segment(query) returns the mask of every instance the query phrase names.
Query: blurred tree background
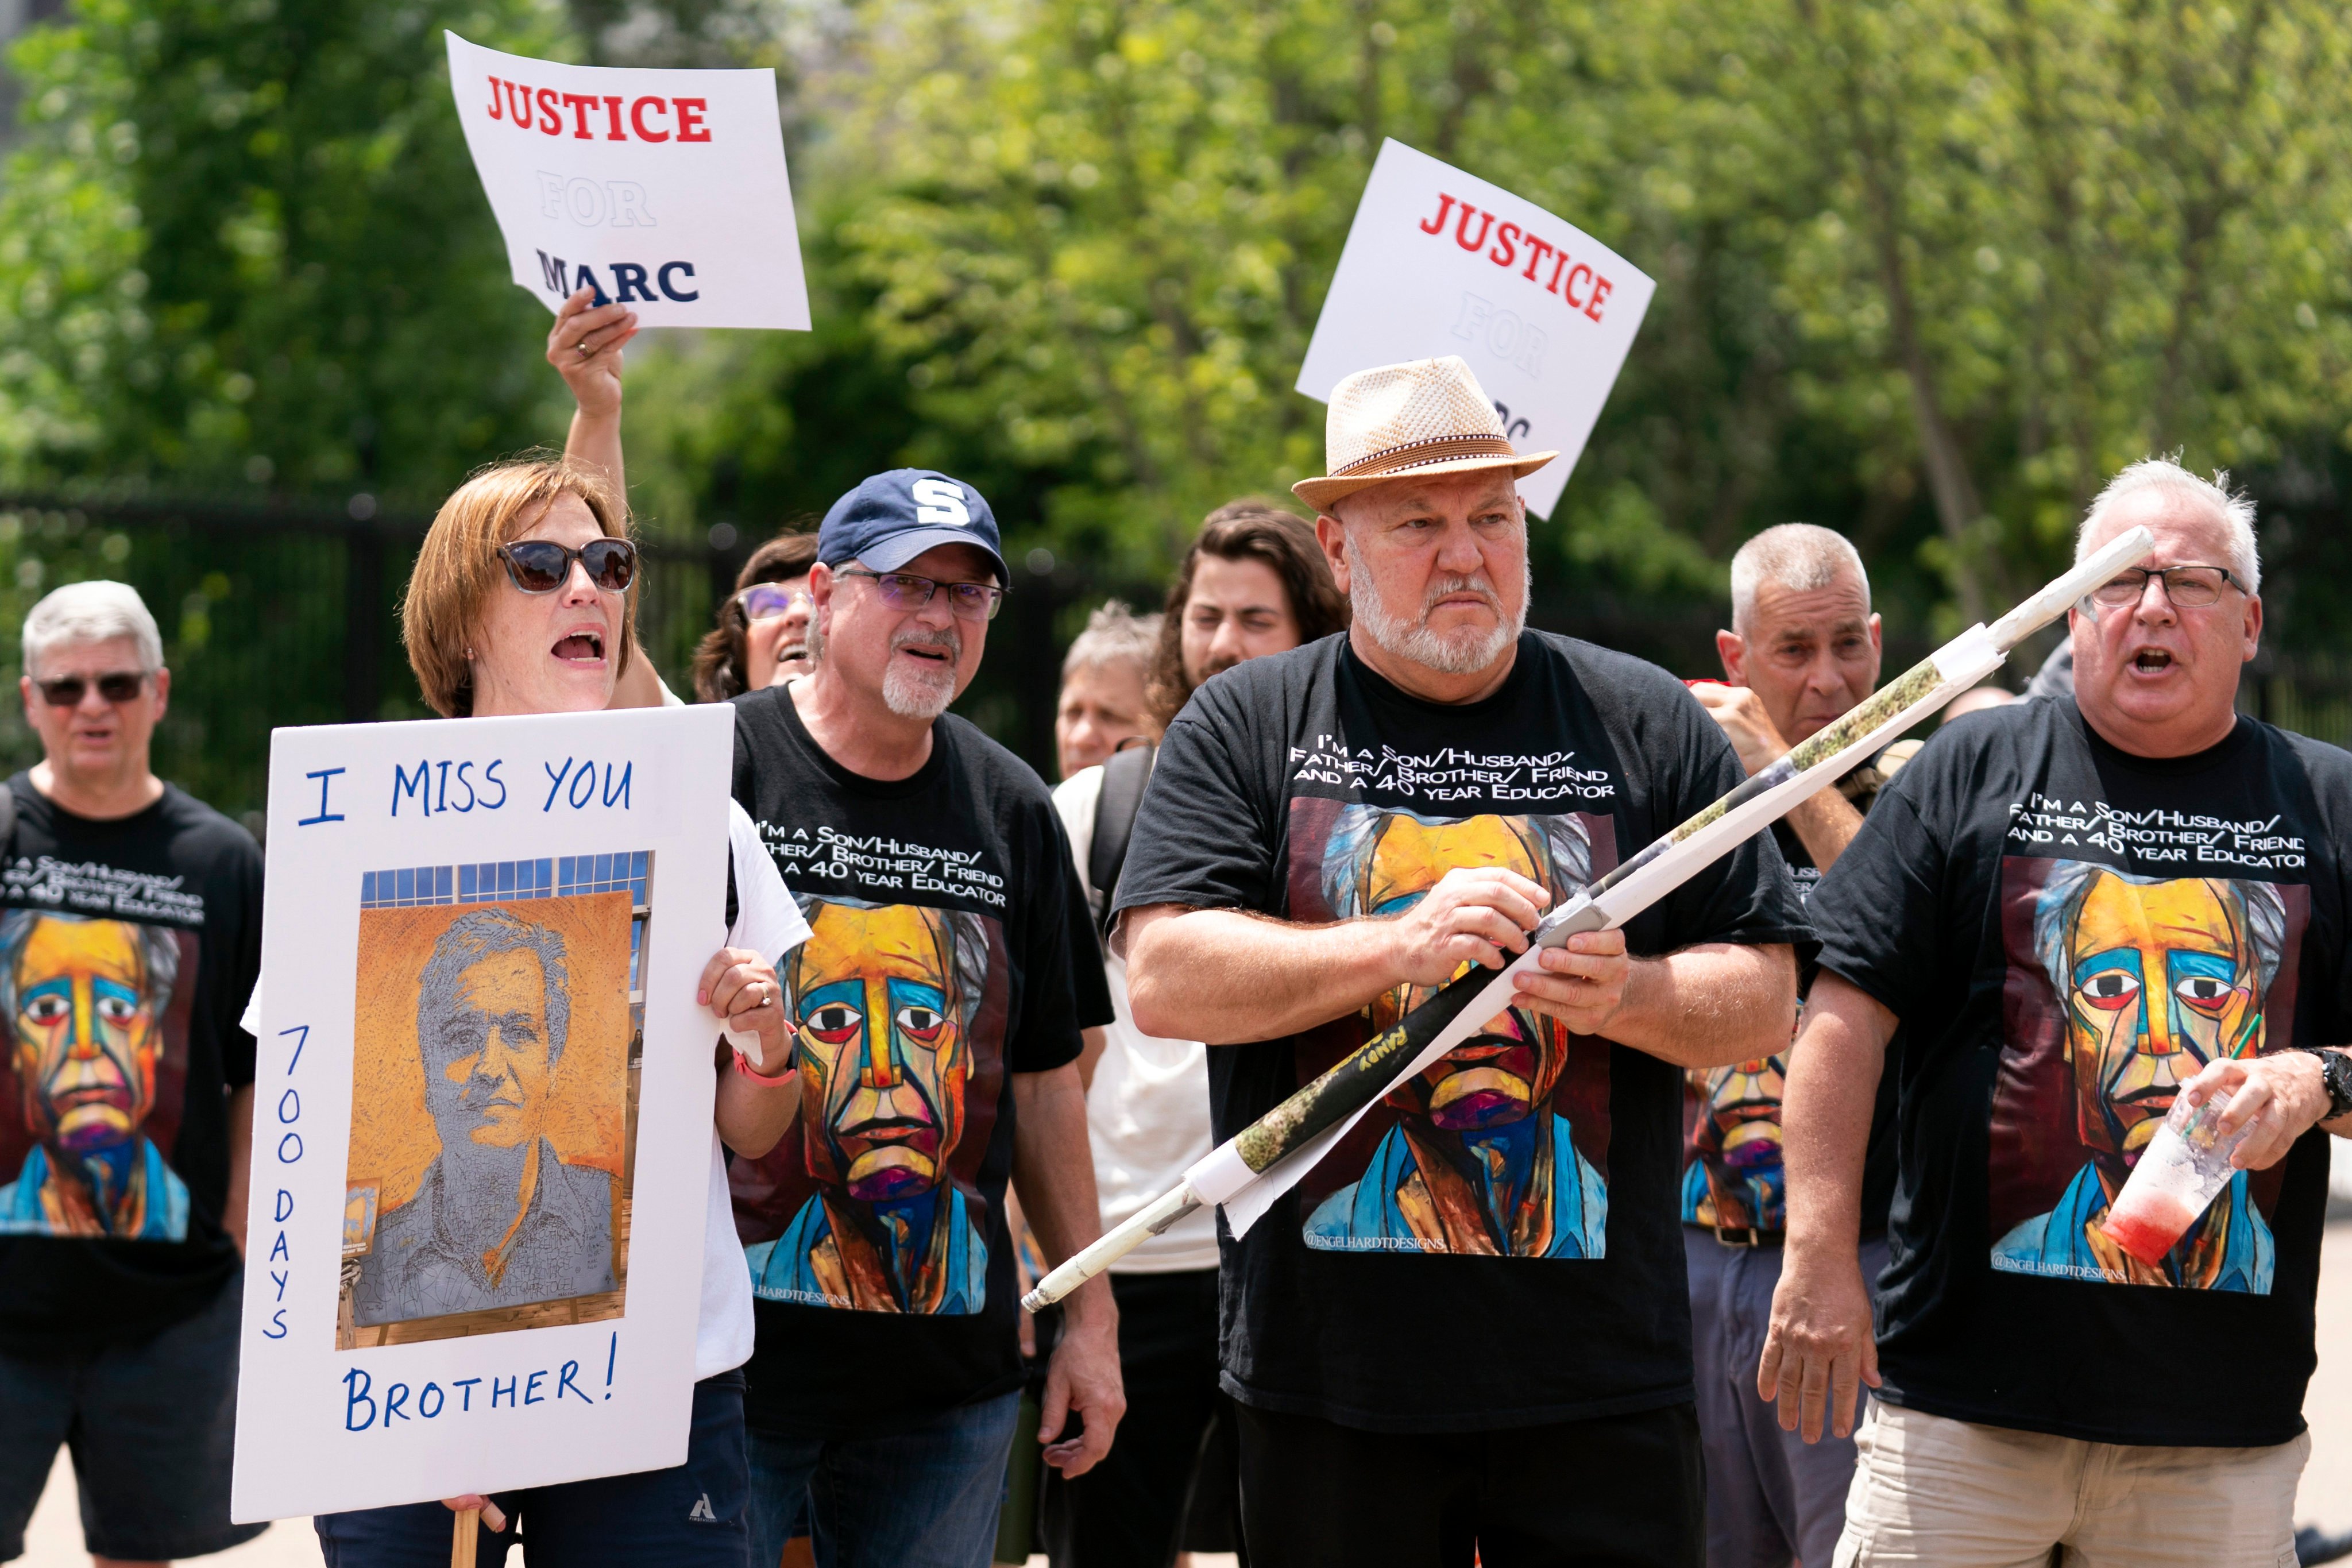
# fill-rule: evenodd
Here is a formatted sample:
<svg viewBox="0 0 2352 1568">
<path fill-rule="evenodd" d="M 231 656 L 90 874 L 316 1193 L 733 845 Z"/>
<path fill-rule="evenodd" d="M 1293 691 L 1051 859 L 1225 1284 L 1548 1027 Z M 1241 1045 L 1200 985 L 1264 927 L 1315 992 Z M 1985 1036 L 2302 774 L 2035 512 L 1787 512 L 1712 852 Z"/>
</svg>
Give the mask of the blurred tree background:
<svg viewBox="0 0 2352 1568">
<path fill-rule="evenodd" d="M 1536 530 L 1542 620 L 1703 669 L 1728 553 L 1757 528 L 1799 517 L 1846 531 L 1864 552 L 1898 647 L 1916 649 L 2049 574 L 2105 474 L 2150 451 L 2233 472 L 2262 501 L 2276 668 L 2258 684 L 2277 718 L 2352 739 L 2337 658 L 2352 571 L 2343 505 L 2352 457 L 2352 16 L 2320 1 L 1920 0 L 1863 8 L 1801 0 L 79 0 L 26 27 L 10 58 L 20 108 L 0 176 L 0 493 L 42 499 L 0 516 L 0 638 L 46 584 L 117 571 L 151 592 L 184 680 L 165 762 L 231 805 L 257 805 L 266 724 L 416 707 L 390 636 L 400 536 L 370 578 L 324 520 L 421 519 L 473 464 L 562 434 L 562 387 L 539 358 L 546 315 L 512 285 L 447 99 L 440 28 L 512 51 L 610 64 L 769 65 L 777 70 L 818 330 L 811 333 L 652 333 L 629 353 L 632 499 L 676 588 L 648 625 L 673 686 L 733 558 L 877 468 L 919 462 L 969 478 L 994 502 L 1036 616 L 965 706 L 1034 752 L 1054 639 L 1100 590 L 1149 595 L 1208 507 L 1318 470 L 1322 407 L 1289 390 L 1373 153 L 1391 135 L 1559 212 L 1655 276 L 1657 299 L 1557 515 Z M 365 624 L 379 645 L 376 687 L 319 671 L 318 628 Z M 254 527 L 109 521 L 122 497 L 203 497 Z"/>
</svg>

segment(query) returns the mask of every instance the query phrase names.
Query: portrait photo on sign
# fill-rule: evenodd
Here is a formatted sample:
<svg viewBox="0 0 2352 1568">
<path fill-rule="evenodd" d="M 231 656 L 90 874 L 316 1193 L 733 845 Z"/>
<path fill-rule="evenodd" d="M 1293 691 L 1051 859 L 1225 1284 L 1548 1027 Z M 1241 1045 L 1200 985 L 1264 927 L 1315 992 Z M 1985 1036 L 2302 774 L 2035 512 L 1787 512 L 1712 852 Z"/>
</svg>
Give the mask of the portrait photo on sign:
<svg viewBox="0 0 2352 1568">
<path fill-rule="evenodd" d="M 2143 876 L 2082 860 L 2010 856 L 2002 863 L 2002 919 L 2006 966 L 2003 1049 L 1992 1096 L 1988 1179 L 1993 1269 L 2092 1283 L 2270 1294 L 2275 1274 L 2273 1222 L 2285 1167 L 2239 1172 L 2157 1267 L 2125 1253 L 2100 1224 L 2182 1088 L 2214 1059 L 2252 1058 L 2286 1047 L 2293 1036 L 2299 952 L 2311 912 L 2307 887 L 2231 878 Z"/>
<path fill-rule="evenodd" d="M 182 1242 L 189 1234 L 189 1190 L 172 1163 L 182 1116 L 198 934 L 174 928 L 29 908 L 0 912 L 0 999 L 9 1024 L 8 1047 L 0 1077 L 0 1235 L 102 1237 L 131 1241 Z"/>
<path fill-rule="evenodd" d="M 1301 1180 L 1306 1246 L 1317 1251 L 1469 1254 L 1530 1258 L 1596 1258 L 1605 1255 L 1608 1198 L 1609 1047 L 1542 1014 L 1516 1006 L 1499 1015 L 1439 1061 L 1395 1088 Z M 1615 867 L 1613 820 L 1586 813 L 1444 816 L 1301 796 L 1291 801 L 1289 899 L 1292 919 L 1314 922 L 1392 915 L 1412 908 L 1454 868 L 1503 867 L 1539 883 L 1557 904 Z M 1297 1070 L 1303 1084 L 1423 1004 L 1438 987 L 1404 984 L 1385 992 L 1364 1009 L 1302 1037 Z"/>
<path fill-rule="evenodd" d="M 992 918 L 960 910 L 801 896 L 812 935 L 779 965 L 803 1084 L 800 1122 L 763 1160 L 736 1162 L 730 1175 L 755 1294 L 764 1299 L 835 1309 L 936 1315 L 973 1315 L 986 1307 L 988 1212 L 977 1183 L 1002 1086 L 1008 990 L 1003 927 Z"/>
<path fill-rule="evenodd" d="M 651 855 L 623 852 L 533 860 L 385 869 L 362 877 L 352 1121 L 346 1177 L 337 1348 L 407 1342 L 615 1318 L 624 1310 L 643 1005 L 638 969 L 646 936 Z"/>
</svg>

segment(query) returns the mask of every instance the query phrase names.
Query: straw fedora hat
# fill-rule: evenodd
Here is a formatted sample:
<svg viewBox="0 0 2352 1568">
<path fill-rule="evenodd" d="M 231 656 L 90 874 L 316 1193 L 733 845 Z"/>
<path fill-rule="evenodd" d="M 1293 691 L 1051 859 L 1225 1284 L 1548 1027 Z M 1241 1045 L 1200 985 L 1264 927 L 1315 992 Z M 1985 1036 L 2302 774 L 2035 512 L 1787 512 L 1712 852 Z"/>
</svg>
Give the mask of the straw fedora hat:
<svg viewBox="0 0 2352 1568">
<path fill-rule="evenodd" d="M 1519 479 L 1557 458 L 1557 450 L 1518 455 L 1511 447 L 1497 412 L 1465 361 L 1454 355 L 1366 369 L 1344 378 L 1332 392 L 1327 417 L 1327 476 L 1302 480 L 1291 487 L 1299 499 L 1320 509 L 1347 495 L 1392 479 L 1506 468 Z"/>
</svg>

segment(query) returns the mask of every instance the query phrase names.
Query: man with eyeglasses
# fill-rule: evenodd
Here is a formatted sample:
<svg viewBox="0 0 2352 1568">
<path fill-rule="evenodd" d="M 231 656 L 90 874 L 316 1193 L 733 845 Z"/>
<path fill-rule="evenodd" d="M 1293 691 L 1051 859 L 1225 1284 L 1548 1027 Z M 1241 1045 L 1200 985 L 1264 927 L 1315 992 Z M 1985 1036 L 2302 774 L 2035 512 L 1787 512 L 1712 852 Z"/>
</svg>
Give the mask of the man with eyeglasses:
<svg viewBox="0 0 2352 1568">
<path fill-rule="evenodd" d="M 2236 712 L 2239 671 L 2255 654 L 2263 620 L 2252 502 L 2163 459 L 2129 466 L 2093 502 L 2077 540 L 2077 560 L 2138 524 L 2156 536 L 2150 559 L 2093 590 L 2070 616 L 2076 691 L 1991 709 L 1944 726 L 1895 778 L 1809 904 L 1822 950 L 1784 1090 L 1787 1253 L 1759 1371 L 1759 1390 L 1805 1438 L 1849 1431 L 1858 1384 L 1877 1387 L 1836 1559 L 1841 1563 L 2012 1564 L 2051 1560 L 2268 1565 L 2294 1561 L 2292 1508 L 2310 1443 L 2300 1413 L 2314 1362 L 2314 1304 L 2331 1133 L 2352 1137 L 2352 988 L 2345 936 L 2352 756 Z M 2120 1190 L 2168 1115 L 2227 1093 L 2221 1135 L 2245 1131 L 2231 1183 L 2164 1254 L 2126 1249 L 2105 1226 Z M 1898 1165 L 1875 1332 L 1855 1252 L 1873 1093 L 1883 1072 L 1895 1075 Z"/>
<path fill-rule="evenodd" d="M 993 513 L 975 489 L 932 470 L 900 469 L 871 477 L 835 503 L 824 521 L 810 576 L 812 672 L 792 684 L 738 696 L 735 789 L 820 935 L 785 979 L 806 1094 L 800 1132 L 731 1172 L 737 1224 L 751 1263 L 759 1329 L 746 1405 L 753 1473 L 753 1562 L 772 1564 L 787 1539 L 807 1533 L 828 1568 L 981 1567 L 989 1558 L 1023 1384 L 1013 1245 L 1004 1215 L 1008 1178 L 1048 1262 L 1059 1262 L 1100 1233 L 1078 1060 L 1082 1032 L 1113 1016 L 1067 841 L 1041 779 L 947 708 L 975 674 L 1008 577 Z M 1076 1476 L 1107 1452 L 1124 1406 L 1108 1281 L 1097 1280 L 1071 1300 L 1049 1365 L 1038 1436 L 1047 1464 Z"/>
<path fill-rule="evenodd" d="M 245 829 L 153 774 L 149 746 L 171 692 L 157 626 L 133 589 L 115 582 L 84 582 L 56 590 L 34 607 L 23 624 L 23 709 L 45 754 L 0 797 L 0 1003 L 10 1048 L 0 1061 L 0 1562 L 14 1557 L 61 1443 L 72 1447 L 87 1546 L 99 1564 L 159 1562 L 220 1552 L 261 1531 L 230 1522 L 228 1508 L 256 1042 L 237 1026 L 258 967 L 262 861 Z"/>
</svg>

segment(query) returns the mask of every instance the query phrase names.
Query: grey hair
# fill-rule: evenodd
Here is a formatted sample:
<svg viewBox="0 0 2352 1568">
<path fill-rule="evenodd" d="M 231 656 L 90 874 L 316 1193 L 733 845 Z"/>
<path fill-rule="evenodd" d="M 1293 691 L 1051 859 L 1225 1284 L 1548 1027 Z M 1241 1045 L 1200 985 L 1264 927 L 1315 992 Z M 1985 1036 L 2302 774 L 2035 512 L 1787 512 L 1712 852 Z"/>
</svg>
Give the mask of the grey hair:
<svg viewBox="0 0 2352 1568">
<path fill-rule="evenodd" d="M 1812 592 L 1830 586 L 1842 573 L 1851 573 L 1862 589 L 1865 613 L 1870 602 L 1870 584 L 1864 563 L 1850 541 L 1833 530 L 1810 523 L 1790 522 L 1766 529 L 1746 542 L 1735 554 L 1729 566 L 1734 629 L 1744 627 L 1752 619 L 1757 594 L 1767 582 L 1793 592 Z"/>
<path fill-rule="evenodd" d="M 163 666 L 163 647 L 157 623 L 134 588 L 117 581 L 93 580 L 62 585 L 41 599 L 26 616 L 22 632 L 23 670 L 32 676 L 44 654 L 60 645 L 100 642 L 122 638 L 131 640 L 137 649 L 142 673 L 152 675 Z"/>
<path fill-rule="evenodd" d="M 1352 919 L 1372 914 L 1362 900 L 1362 872 L 1387 822 L 1404 817 L 1428 826 L 1448 826 L 1458 820 L 1360 804 L 1343 805 L 1331 829 L 1323 852 L 1320 879 L 1326 904 L 1337 919 Z M 1591 881 L 1591 846 L 1587 826 L 1573 814 L 1505 817 L 1527 848 L 1554 898 L 1565 898 Z"/>
<path fill-rule="evenodd" d="M 971 911 L 925 906 L 941 916 L 948 924 L 959 1033 L 968 1038 L 972 1021 L 985 998 L 990 962 L 990 943 L 985 918 Z M 855 910 L 874 910 L 887 907 L 885 903 L 830 894 L 817 894 L 797 891 L 793 894 L 804 918 L 813 927 L 819 912 L 827 904 Z M 789 986 L 794 964 L 789 955 L 778 970 Z M 788 998 L 792 1009 L 797 1013 L 798 994 Z"/>
<path fill-rule="evenodd" d="M 2110 510 L 2130 496 L 2150 489 L 2163 489 L 2176 496 L 2210 508 L 2226 528 L 2230 570 L 2249 596 L 2260 593 L 2261 571 L 2255 525 L 2256 509 L 2252 499 L 2242 490 L 2231 490 L 2229 471 L 2218 468 L 2209 481 L 2180 466 L 2178 450 L 2171 456 L 2141 459 L 2121 469 L 2092 502 L 2077 532 L 2074 558 L 2078 563 L 2092 552 L 2098 530 Z"/>
<path fill-rule="evenodd" d="M 127 925 L 135 932 L 146 973 L 147 1001 L 159 1024 L 174 991 L 181 956 L 176 931 L 173 928 L 69 914 L 37 909 L 16 909 L 0 915 L 0 1013 L 13 1019 L 17 1010 L 16 967 L 36 924 L 45 920 L 66 923 L 116 923 Z"/>
<path fill-rule="evenodd" d="M 1085 628 L 1069 647 L 1061 669 L 1064 682 L 1083 668 L 1090 670 L 1122 663 L 1132 665 L 1139 674 L 1147 674 L 1157 653 L 1163 618 L 1159 613 L 1137 616 L 1125 603 L 1113 597 L 1090 613 Z"/>
<path fill-rule="evenodd" d="M 511 952 L 528 952 L 537 958 L 542 973 L 550 1067 L 560 1059 L 568 1039 L 569 1001 L 566 948 L 562 936 L 552 929 L 527 922 L 501 908 L 471 910 L 453 921 L 438 941 L 421 974 L 417 1014 L 420 1050 L 429 1050 L 432 1035 L 427 1024 L 454 1011 L 463 972 L 494 955 Z"/>
<path fill-rule="evenodd" d="M 2062 861 L 2053 867 L 2037 900 L 2032 921 L 2035 952 L 2062 1000 L 2070 994 L 2072 978 L 2067 959 L 2068 939 L 2080 910 L 2101 876 L 2135 886 L 2158 886 L 2178 879 L 2131 874 L 2093 862 Z M 2252 880 L 2206 879 L 2209 882 L 2233 894 L 2245 917 L 2245 928 L 2262 991 L 2265 997 L 2283 961 L 2286 921 L 2284 898 L 2273 884 Z"/>
</svg>

